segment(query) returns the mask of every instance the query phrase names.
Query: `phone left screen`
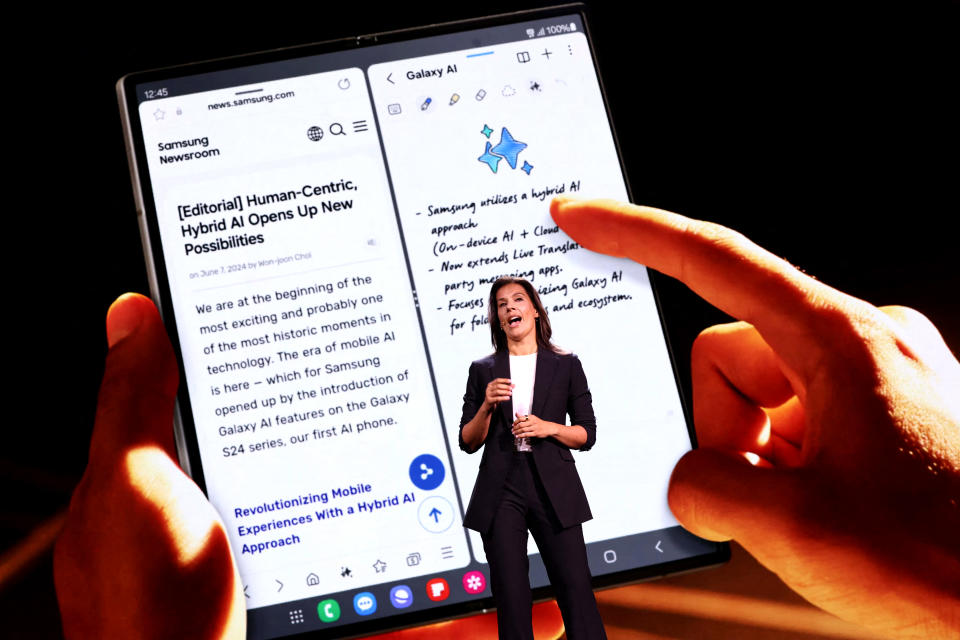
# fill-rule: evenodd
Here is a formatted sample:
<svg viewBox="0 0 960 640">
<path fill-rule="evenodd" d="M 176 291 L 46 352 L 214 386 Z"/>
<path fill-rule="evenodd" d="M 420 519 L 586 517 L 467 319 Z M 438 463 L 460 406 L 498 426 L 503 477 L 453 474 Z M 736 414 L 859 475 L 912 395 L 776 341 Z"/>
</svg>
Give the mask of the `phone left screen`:
<svg viewBox="0 0 960 640">
<path fill-rule="evenodd" d="M 141 102 L 139 112 L 159 231 L 199 449 L 209 499 L 224 519 L 251 609 L 454 569 L 471 562 L 458 498 L 381 151 L 363 73 L 356 67 L 342 70 Z M 375 597 L 328 600 L 301 614 L 335 627 L 364 620 L 377 611 Z M 409 606 L 401 589 L 391 608 Z M 427 596 L 411 587 L 406 595 L 414 602 Z"/>
</svg>

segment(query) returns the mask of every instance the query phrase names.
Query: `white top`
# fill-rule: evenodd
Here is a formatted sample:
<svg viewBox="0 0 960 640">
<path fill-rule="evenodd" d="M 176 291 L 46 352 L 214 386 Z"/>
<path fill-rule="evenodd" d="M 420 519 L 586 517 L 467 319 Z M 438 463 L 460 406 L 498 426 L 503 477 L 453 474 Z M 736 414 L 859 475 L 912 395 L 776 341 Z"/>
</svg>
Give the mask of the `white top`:
<svg viewBox="0 0 960 640">
<path fill-rule="evenodd" d="M 514 386 L 512 393 L 513 411 L 521 416 L 527 415 L 531 413 L 536 371 L 537 353 L 519 356 L 509 355 L 510 378 Z M 518 438 L 517 451 L 533 451 L 528 438 Z M 516 420 L 516 414 L 510 418 Z"/>
</svg>

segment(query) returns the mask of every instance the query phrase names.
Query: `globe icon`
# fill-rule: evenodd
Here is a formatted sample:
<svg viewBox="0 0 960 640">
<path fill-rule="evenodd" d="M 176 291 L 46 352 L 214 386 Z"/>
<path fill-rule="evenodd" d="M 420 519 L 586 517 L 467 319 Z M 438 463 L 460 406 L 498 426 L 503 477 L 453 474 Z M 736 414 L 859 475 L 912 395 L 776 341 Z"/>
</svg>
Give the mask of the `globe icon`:
<svg viewBox="0 0 960 640">
<path fill-rule="evenodd" d="M 320 127 L 316 126 L 311 126 L 307 132 L 308 137 L 310 140 L 315 142 L 321 140 L 323 136 L 323 131 Z"/>
</svg>

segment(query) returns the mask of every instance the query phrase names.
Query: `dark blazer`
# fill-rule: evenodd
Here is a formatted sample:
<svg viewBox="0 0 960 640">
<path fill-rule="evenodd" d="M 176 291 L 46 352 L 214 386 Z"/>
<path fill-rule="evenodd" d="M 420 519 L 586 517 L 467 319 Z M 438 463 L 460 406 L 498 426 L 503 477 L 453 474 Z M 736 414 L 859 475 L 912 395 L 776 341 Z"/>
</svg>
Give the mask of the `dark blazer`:
<svg viewBox="0 0 960 640">
<path fill-rule="evenodd" d="M 581 363 L 574 354 L 558 354 L 542 348 L 538 350 L 534 391 L 531 413 L 543 420 L 564 424 L 569 413 L 572 425 L 581 425 L 587 431 L 587 441 L 579 450 L 587 451 L 595 444 L 596 428 L 591 395 Z M 501 402 L 492 414 L 476 482 L 464 520 L 464 526 L 483 533 L 488 530 L 501 500 L 504 484 L 514 457 L 512 426 L 514 413 L 512 402 Z M 555 513 L 564 529 L 593 518 L 570 449 L 552 437 L 531 439 L 536 469 Z M 473 453 L 462 437 L 463 426 L 475 417 L 484 400 L 487 385 L 495 378 L 510 378 L 509 355 L 505 350 L 473 362 L 470 367 L 461 420 L 459 443 L 462 450 Z"/>
</svg>

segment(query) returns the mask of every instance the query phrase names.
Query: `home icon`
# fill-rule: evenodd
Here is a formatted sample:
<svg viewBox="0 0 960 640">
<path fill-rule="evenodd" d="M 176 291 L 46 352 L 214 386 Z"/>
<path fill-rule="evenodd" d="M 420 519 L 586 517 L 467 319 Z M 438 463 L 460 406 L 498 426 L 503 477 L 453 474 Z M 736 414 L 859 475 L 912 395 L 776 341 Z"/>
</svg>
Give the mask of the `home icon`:
<svg viewBox="0 0 960 640">
<path fill-rule="evenodd" d="M 318 585 L 320 581 L 318 575 L 312 573 L 307 576 L 306 580 L 307 586 L 314 586 Z"/>
</svg>

